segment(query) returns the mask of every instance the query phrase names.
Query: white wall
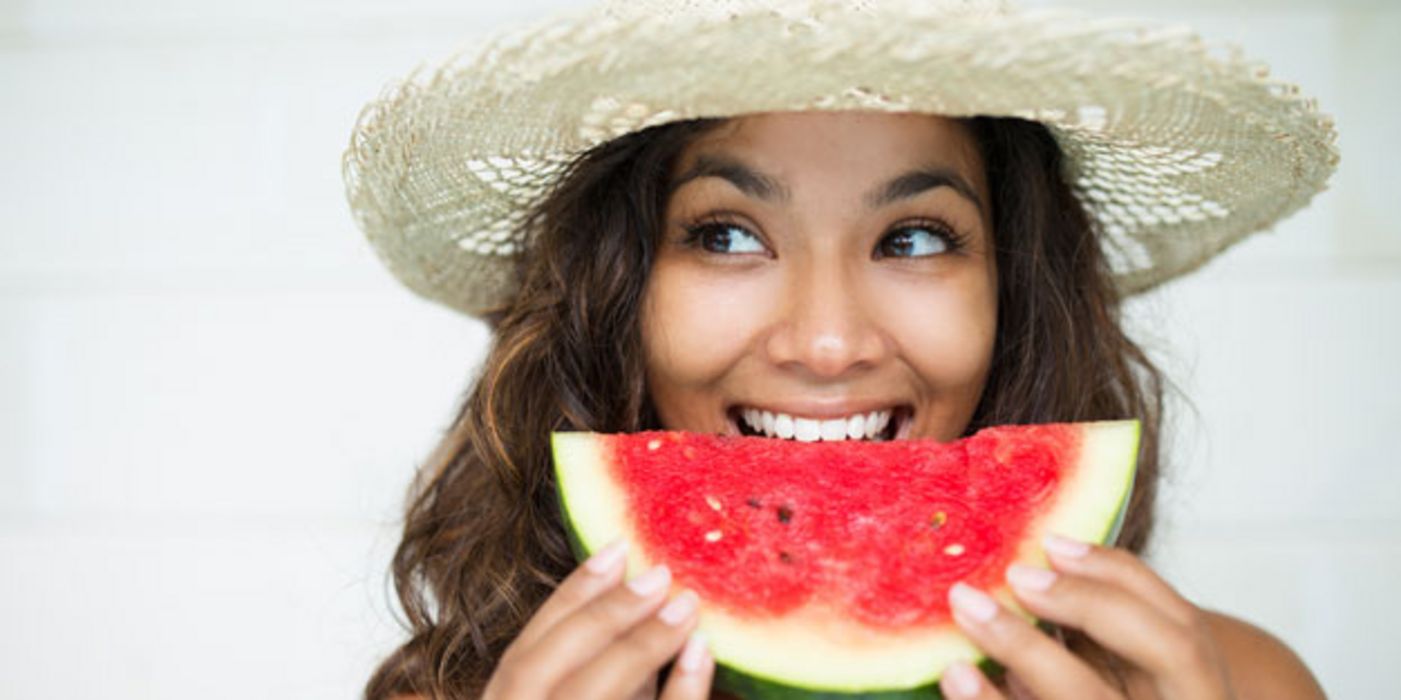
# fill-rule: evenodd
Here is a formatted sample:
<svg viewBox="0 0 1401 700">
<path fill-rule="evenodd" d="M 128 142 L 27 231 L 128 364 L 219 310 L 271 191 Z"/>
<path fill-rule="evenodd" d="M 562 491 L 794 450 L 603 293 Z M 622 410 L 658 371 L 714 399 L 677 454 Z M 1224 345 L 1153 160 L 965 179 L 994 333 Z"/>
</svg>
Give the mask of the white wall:
<svg viewBox="0 0 1401 700">
<path fill-rule="evenodd" d="M 478 4 L 440 0 L 385 3 L 14 0 L 0 5 L 0 461 L 0 697 L 350 697 L 398 638 L 388 606 L 385 572 L 409 471 L 442 429 L 485 347 L 483 327 L 411 296 L 380 268 L 346 212 L 338 161 L 360 106 L 393 79 L 505 21 L 530 17 L 565 0 Z M 1152 561 L 1195 601 L 1253 619 L 1292 643 L 1336 697 L 1384 697 L 1401 605 L 1391 593 L 1401 572 L 1401 473 L 1391 440 L 1401 423 L 1401 241 L 1389 203 L 1398 189 L 1400 87 L 1386 66 L 1401 65 L 1401 10 L 1377 2 L 1249 2 L 1243 10 L 1205 1 L 1168 9 L 1143 0 L 1083 6 L 1192 23 L 1213 37 L 1234 39 L 1318 96 L 1340 125 L 1344 163 L 1333 188 L 1302 215 L 1230 252 L 1203 273 L 1134 303 L 1135 323 L 1195 407 L 1179 413 L 1161 539 Z"/>
</svg>

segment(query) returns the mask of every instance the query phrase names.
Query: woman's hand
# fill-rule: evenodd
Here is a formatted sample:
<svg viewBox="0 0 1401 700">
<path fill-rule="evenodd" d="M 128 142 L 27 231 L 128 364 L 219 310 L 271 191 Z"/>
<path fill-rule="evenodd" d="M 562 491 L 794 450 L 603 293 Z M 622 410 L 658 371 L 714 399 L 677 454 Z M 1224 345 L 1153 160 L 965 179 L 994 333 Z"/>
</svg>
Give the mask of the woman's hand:
<svg viewBox="0 0 1401 700">
<path fill-rule="evenodd" d="M 714 665 L 701 637 L 691 634 L 696 625 L 697 597 L 685 590 L 664 605 L 671 582 L 668 570 L 659 566 L 623 584 L 625 546 L 621 541 L 604 548 L 568 576 L 538 610 L 503 655 L 482 696 L 487 700 L 533 700 L 589 698 L 631 698 L 646 692 L 660 666 L 680 652 L 660 700 L 699 700 L 708 697 Z"/>
<path fill-rule="evenodd" d="M 1007 579 L 1019 602 L 1038 617 L 1082 630 L 1109 650 L 1128 661 L 1162 700 L 1223 700 L 1234 697 L 1225 660 L 1201 610 L 1183 598 L 1135 556 L 1121 549 L 1103 548 L 1052 536 L 1043 544 L 1055 571 L 1016 565 L 1008 568 Z M 955 621 L 979 647 L 1001 664 L 1039 700 L 1104 699 L 1124 697 L 1083 660 L 981 591 L 959 583 L 949 593 Z M 1004 697 L 975 667 L 960 662 L 949 669 L 939 683 L 947 698 L 987 700 Z"/>
</svg>

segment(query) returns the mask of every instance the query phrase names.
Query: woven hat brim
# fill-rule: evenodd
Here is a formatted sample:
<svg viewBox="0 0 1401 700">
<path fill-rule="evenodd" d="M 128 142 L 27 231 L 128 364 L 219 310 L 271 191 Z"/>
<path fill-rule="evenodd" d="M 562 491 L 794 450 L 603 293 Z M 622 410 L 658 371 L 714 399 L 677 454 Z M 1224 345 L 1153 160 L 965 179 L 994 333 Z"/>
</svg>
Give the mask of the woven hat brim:
<svg viewBox="0 0 1401 700">
<path fill-rule="evenodd" d="M 831 0 L 789 4 L 790 11 L 735 13 L 717 21 L 713 14 L 624 15 L 595 11 L 561 16 L 490 41 L 480 51 L 404 81 L 365 108 L 343 162 L 349 201 L 358 223 L 390 270 L 416 292 L 475 316 L 508 302 L 515 288 L 512 259 L 528 245 L 520 231 L 524 215 L 547 192 L 570 159 L 600 142 L 647 127 L 683 119 L 806 110 L 866 110 L 1022 117 L 1046 123 L 1067 155 L 1067 176 L 1090 214 L 1122 292 L 1136 293 L 1188 272 L 1252 232 L 1267 228 L 1308 203 L 1325 186 L 1338 161 L 1333 123 L 1292 85 L 1270 79 L 1267 70 L 1231 49 L 1213 48 L 1184 28 L 1093 18 L 1067 11 L 1022 12 L 967 3 L 888 2 L 879 4 Z"/>
</svg>

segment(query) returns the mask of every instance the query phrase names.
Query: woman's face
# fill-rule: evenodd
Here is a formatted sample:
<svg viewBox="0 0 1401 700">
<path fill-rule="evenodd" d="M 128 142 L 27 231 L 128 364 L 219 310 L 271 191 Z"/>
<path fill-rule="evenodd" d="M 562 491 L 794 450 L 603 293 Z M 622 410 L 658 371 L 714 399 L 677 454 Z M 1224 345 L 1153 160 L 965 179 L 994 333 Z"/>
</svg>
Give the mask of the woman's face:
<svg viewBox="0 0 1401 700">
<path fill-rule="evenodd" d="M 665 229 L 643 301 L 642 330 L 650 394 L 665 428 L 723 434 L 762 434 L 795 439 L 958 437 L 967 426 L 984 387 L 990 365 L 997 314 L 990 203 L 983 166 L 971 137 L 960 123 L 932 116 L 845 112 L 764 114 L 730 121 L 686 147 L 679 160 L 664 218 Z"/>
</svg>

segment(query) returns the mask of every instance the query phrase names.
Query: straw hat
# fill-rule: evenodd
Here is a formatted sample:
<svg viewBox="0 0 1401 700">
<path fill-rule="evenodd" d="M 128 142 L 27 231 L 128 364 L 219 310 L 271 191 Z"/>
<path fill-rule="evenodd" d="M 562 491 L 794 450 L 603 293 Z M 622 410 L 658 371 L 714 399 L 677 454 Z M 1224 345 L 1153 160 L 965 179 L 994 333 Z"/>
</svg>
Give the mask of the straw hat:
<svg viewBox="0 0 1401 700">
<path fill-rule="evenodd" d="M 996 2 L 937 0 L 619 0 L 502 35 L 426 74 L 420 70 L 365 107 L 343 162 L 348 198 L 357 221 L 389 268 L 412 290 L 474 316 L 509 300 L 515 286 L 513 258 L 527 246 L 519 226 L 526 211 L 546 193 L 570 158 L 601 142 L 639 129 L 676 120 L 776 111 L 859 110 L 1023 117 L 1047 124 L 1068 156 L 1066 176 L 1089 211 L 1122 291 L 1133 294 L 1192 270 L 1226 247 L 1298 210 L 1323 189 L 1338 161 L 1333 124 L 1295 86 L 1270 79 L 1266 67 L 1243 59 L 1233 47 L 1210 47 L 1185 28 L 1094 18 L 1066 11 L 1021 11 Z"/>
</svg>

